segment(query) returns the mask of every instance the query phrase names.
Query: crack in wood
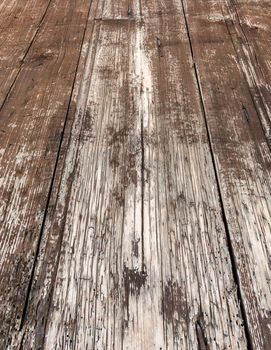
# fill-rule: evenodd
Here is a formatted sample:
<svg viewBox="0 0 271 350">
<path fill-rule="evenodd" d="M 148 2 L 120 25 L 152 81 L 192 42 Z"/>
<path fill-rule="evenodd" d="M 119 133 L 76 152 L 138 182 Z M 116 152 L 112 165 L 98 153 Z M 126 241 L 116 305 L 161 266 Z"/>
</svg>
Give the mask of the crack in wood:
<svg viewBox="0 0 271 350">
<path fill-rule="evenodd" d="M 197 337 L 198 343 L 198 349 L 201 350 L 208 350 L 208 344 L 205 336 L 204 333 L 203 327 L 200 319 L 199 318 L 196 322 L 195 326 L 196 330 Z"/>
</svg>

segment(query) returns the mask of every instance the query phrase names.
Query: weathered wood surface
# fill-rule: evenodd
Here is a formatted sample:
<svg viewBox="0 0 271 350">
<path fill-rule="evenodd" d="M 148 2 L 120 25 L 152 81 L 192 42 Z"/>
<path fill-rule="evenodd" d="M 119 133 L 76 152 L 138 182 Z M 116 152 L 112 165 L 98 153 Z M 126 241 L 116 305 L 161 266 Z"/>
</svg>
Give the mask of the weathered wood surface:
<svg viewBox="0 0 271 350">
<path fill-rule="evenodd" d="M 1 165 L 0 169 L 1 181 L 0 264 L 1 268 L 0 291 L 0 335 L 1 339 L 0 347 L 4 349 L 9 341 L 11 332 L 14 328 L 18 329 L 24 314 L 24 309 L 36 257 L 43 220 L 46 210 L 48 197 L 53 176 L 63 129 L 68 108 L 86 23 L 89 7 L 89 1 L 56 1 L 51 2 L 35 40 L 26 54 L 18 75 L 12 88 L 2 107 L 0 114 L 1 146 Z M 25 34 L 22 30 L 22 41 Z"/>
<path fill-rule="evenodd" d="M 268 53 L 271 17 L 269 3 L 253 1 L 200 1 L 154 0 L 146 2 L 128 1 L 55 1 L 49 3 L 41 24 L 33 27 L 34 39 L 22 62 L 11 90 L 1 112 L 1 153 L 2 197 L 0 294 L 1 298 L 1 349 L 225 349 L 268 349 L 271 338 L 270 321 L 270 239 L 270 61 Z M 31 19 L 38 24 L 41 11 Z"/>
<path fill-rule="evenodd" d="M 270 41 L 271 23 L 270 19 L 271 5 L 269 1 L 262 2 L 254 1 L 227 1 L 223 10 L 226 24 L 236 51 L 238 61 L 248 83 L 255 107 L 262 124 L 266 136 L 270 146 L 271 142 L 270 118 L 271 114 L 270 106 L 271 104 L 271 93 L 270 84 L 271 80 L 270 57 Z"/>
<path fill-rule="evenodd" d="M 45 276 L 40 272 L 42 281 L 37 280 L 37 291 L 31 299 L 36 306 L 26 324 L 26 329 L 32 336 L 22 340 L 25 347 L 95 349 L 126 349 L 193 348 L 199 343 L 203 347 L 230 346 L 234 348 L 244 348 L 246 344 L 219 202 L 211 156 L 194 73 L 181 5 L 168 1 L 167 12 L 163 17 L 156 13 L 163 4 L 154 1 L 151 6 L 131 7 L 132 15 L 127 18 L 127 3 L 119 14 L 112 10 L 109 3 L 95 13 L 93 34 L 81 89 L 86 98 L 79 98 L 77 112 L 67 157 L 61 188 L 69 186 L 71 175 L 73 179 L 68 197 L 60 198 L 57 207 L 63 207 L 69 198 L 63 232 L 62 245 L 56 277 L 51 280 L 52 270 Z M 51 281 L 55 283 L 46 326 L 38 321 L 44 312 L 40 305 Z M 39 271 L 46 270 L 49 253 L 41 257 Z M 54 231 L 59 220 L 56 212 L 56 223 L 48 228 Z M 46 233 L 49 245 L 54 232 Z M 48 269 L 55 269 L 54 260 Z M 170 37 L 175 34 L 173 44 Z"/>
<path fill-rule="evenodd" d="M 50 1 L 32 0 L 24 0 L 20 1 L 2 1 L 0 4 L 0 66 L 0 109 L 5 100 L 21 68 L 26 55 L 34 41 L 37 34 L 41 27 L 47 11 Z"/>
<path fill-rule="evenodd" d="M 271 340 L 270 317 L 271 294 L 270 285 L 271 272 L 270 267 L 271 240 L 270 191 L 270 167 L 271 161 L 270 150 L 263 125 L 258 113 L 257 104 L 250 90 L 250 81 L 244 78 L 242 65 L 247 62 L 240 61 L 232 41 L 233 34 L 227 36 L 228 28 L 219 3 L 207 2 L 197 3 L 189 2 L 187 7 L 188 19 L 195 56 L 195 60 L 202 92 L 205 110 L 221 191 L 223 204 L 241 291 L 241 296 L 246 314 L 250 336 L 250 343 L 255 349 L 268 348 Z"/>
</svg>

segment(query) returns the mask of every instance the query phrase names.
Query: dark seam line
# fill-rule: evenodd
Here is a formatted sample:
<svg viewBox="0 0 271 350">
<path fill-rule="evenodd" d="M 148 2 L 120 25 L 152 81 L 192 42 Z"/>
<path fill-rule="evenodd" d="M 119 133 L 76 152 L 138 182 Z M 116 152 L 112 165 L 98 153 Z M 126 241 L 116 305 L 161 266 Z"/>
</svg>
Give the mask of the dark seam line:
<svg viewBox="0 0 271 350">
<path fill-rule="evenodd" d="M 53 0 L 49 0 L 49 2 L 44 12 L 38 25 L 35 33 L 22 59 L 20 60 L 21 64 L 19 67 L 19 69 L 12 83 L 9 88 L 7 93 L 0 107 L 0 112 L 1 112 L 17 80 L 22 70 L 22 68 L 24 64 L 25 59 L 29 52 L 40 30 L 42 26 L 44 20 L 51 4 Z"/>
<path fill-rule="evenodd" d="M 92 2 L 91 1 L 89 8 L 87 16 L 86 24 L 83 35 L 80 47 L 74 78 L 71 91 L 67 110 L 61 135 L 59 146 L 58 148 L 56 160 L 50 185 L 45 209 L 39 237 L 33 266 L 28 286 L 26 299 L 22 315 L 19 331 L 21 331 L 23 327 L 26 317 L 27 310 L 29 302 L 31 290 L 33 284 L 35 271 L 39 253 L 42 239 L 48 212 L 51 197 L 54 184 L 60 156 L 63 141 L 69 113 L 71 103 L 78 70 L 82 51 L 83 45 L 85 38 L 90 12 Z"/>
<path fill-rule="evenodd" d="M 143 111 L 141 111 L 141 134 L 140 138 L 141 144 L 141 242 L 142 260 L 141 273 L 145 272 L 144 250 L 144 210 L 145 190 L 145 158 L 144 137 L 144 125 L 143 120 L 144 116 L 143 115 Z"/>
<path fill-rule="evenodd" d="M 240 305 L 241 316 L 243 320 L 245 336 L 247 341 L 247 350 L 253 350 L 253 343 L 249 326 L 245 307 L 242 295 L 236 260 L 232 244 L 228 225 L 220 186 L 219 181 L 218 171 L 216 165 L 214 155 L 214 151 L 212 145 L 211 136 L 207 120 L 207 114 L 205 108 L 199 79 L 199 75 L 195 64 L 193 67 L 195 74 L 198 90 L 199 92 L 200 102 L 204 118 L 210 150 L 215 176 L 218 191 L 218 195 L 221 209 L 222 218 L 225 229 L 228 248 L 229 253 L 231 262 L 233 278 L 236 285 L 237 291 L 237 295 Z M 188 23 L 187 16 L 184 5 L 183 0 L 180 0 L 182 7 L 185 23 L 190 49 L 191 55 L 194 63 L 194 53 L 191 36 Z"/>
</svg>

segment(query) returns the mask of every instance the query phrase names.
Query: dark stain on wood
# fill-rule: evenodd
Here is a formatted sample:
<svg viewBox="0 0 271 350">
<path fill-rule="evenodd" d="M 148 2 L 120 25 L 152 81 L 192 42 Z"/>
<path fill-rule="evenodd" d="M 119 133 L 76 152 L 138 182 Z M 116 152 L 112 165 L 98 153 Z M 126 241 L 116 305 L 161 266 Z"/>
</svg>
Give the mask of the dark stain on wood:
<svg viewBox="0 0 271 350">
<path fill-rule="evenodd" d="M 170 324 L 174 319 L 181 320 L 187 320 L 188 314 L 187 303 L 183 294 L 183 288 L 175 281 L 168 280 L 164 287 L 162 304 L 164 317 Z"/>
<path fill-rule="evenodd" d="M 144 288 L 147 280 L 147 272 L 143 270 L 143 271 L 137 268 L 129 268 L 125 265 L 124 264 L 123 273 L 124 295 L 125 295 L 124 304 L 126 308 L 127 312 L 128 315 L 129 313 L 129 300 L 131 296 L 139 297 L 141 289 Z"/>
</svg>

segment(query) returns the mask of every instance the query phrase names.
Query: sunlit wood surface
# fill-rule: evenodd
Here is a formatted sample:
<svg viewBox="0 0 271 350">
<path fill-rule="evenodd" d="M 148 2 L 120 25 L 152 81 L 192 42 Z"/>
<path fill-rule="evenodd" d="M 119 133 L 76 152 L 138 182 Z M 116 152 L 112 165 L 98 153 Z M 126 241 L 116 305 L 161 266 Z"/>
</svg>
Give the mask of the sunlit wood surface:
<svg viewBox="0 0 271 350">
<path fill-rule="evenodd" d="M 71 349 L 82 350 L 214 350 L 270 350 L 271 344 L 271 1 L 265 0 L 0 0 L 0 349 L 37 350 Z"/>
</svg>

